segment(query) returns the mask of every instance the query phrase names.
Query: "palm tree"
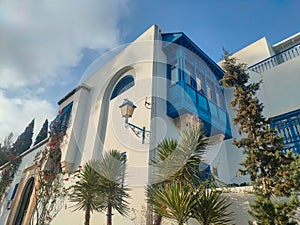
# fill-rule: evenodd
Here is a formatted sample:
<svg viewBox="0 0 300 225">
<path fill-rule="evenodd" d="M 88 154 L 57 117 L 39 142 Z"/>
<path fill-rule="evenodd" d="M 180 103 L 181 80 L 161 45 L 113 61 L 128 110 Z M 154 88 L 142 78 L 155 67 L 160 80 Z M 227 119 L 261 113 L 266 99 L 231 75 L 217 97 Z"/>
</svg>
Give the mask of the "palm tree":
<svg viewBox="0 0 300 225">
<path fill-rule="evenodd" d="M 229 203 L 227 198 L 221 196 L 222 192 L 218 191 L 213 188 L 209 189 L 202 189 L 198 194 L 194 196 L 196 202 L 195 203 L 193 207 L 192 213 L 194 218 L 202 225 L 225 224 L 230 224 L 232 221 L 233 212 L 229 211 L 228 212 L 228 207 L 232 204 L 230 203 Z"/>
<path fill-rule="evenodd" d="M 171 190 L 182 187 L 178 183 L 185 183 L 186 187 L 190 187 L 190 184 L 198 177 L 195 175 L 199 173 L 198 167 L 202 160 L 202 155 L 205 151 L 209 139 L 206 137 L 202 126 L 194 126 L 190 128 L 182 131 L 180 135 L 179 141 L 172 139 L 163 140 L 156 149 L 156 156 L 152 163 L 154 171 L 154 175 L 151 181 L 151 184 L 146 188 L 148 197 L 148 201 L 154 212 L 156 213 L 154 223 L 155 225 L 159 225 L 163 216 L 168 215 L 163 212 L 169 207 L 167 202 L 164 204 L 161 202 L 167 199 L 161 198 L 153 198 L 160 193 L 168 191 L 172 193 L 181 193 L 182 189 L 178 190 Z M 160 203 L 155 201 L 159 199 Z M 159 206 L 162 209 L 158 210 Z M 191 206 L 189 203 L 187 207 Z M 188 191 L 185 188 L 184 191 Z M 187 210 L 184 211 L 186 214 Z M 176 183 L 176 185 L 171 183 Z"/>
<path fill-rule="evenodd" d="M 77 176 L 78 180 L 75 185 L 71 186 L 70 190 L 72 191 L 70 197 L 71 197 L 70 201 L 72 202 L 76 202 L 76 204 L 72 207 L 75 207 L 74 211 L 77 210 L 84 210 L 85 212 L 85 225 L 89 225 L 90 223 L 90 215 L 95 209 L 95 211 L 99 211 L 99 205 L 102 205 L 101 200 L 97 194 L 97 190 L 95 188 L 95 183 L 99 177 L 99 175 L 89 163 L 85 164 L 82 170 L 78 171 L 79 174 Z"/>
<path fill-rule="evenodd" d="M 206 150 L 208 142 L 208 138 L 206 137 L 202 126 L 194 126 L 187 129 L 181 130 L 179 141 L 172 139 L 165 139 L 157 146 L 156 151 L 156 156 L 152 163 L 155 173 L 150 183 L 156 183 L 175 180 L 184 180 L 189 181 L 193 180 L 199 171 L 198 167 L 202 160 L 202 156 Z"/>
<path fill-rule="evenodd" d="M 188 183 L 177 181 L 172 181 L 174 182 L 156 184 L 148 187 L 148 194 L 149 192 L 148 198 L 149 197 L 148 201 L 152 206 L 153 211 L 164 217 L 172 220 L 172 219 L 177 221 L 179 225 L 183 225 L 190 217 L 192 208 L 196 201 L 196 200 L 193 196 L 193 191 L 194 187 Z"/>
<path fill-rule="evenodd" d="M 128 215 L 129 209 L 128 202 L 124 199 L 129 197 L 128 190 L 129 190 L 124 184 L 124 178 L 126 171 L 126 159 L 125 155 L 121 153 L 116 150 L 112 150 L 107 152 L 99 159 L 91 161 L 91 164 L 98 173 L 99 177 L 97 184 L 97 192 L 101 199 L 101 204 L 98 209 L 107 211 L 107 225 L 112 225 L 112 212 L 114 208 L 118 213 L 124 216 Z"/>
</svg>

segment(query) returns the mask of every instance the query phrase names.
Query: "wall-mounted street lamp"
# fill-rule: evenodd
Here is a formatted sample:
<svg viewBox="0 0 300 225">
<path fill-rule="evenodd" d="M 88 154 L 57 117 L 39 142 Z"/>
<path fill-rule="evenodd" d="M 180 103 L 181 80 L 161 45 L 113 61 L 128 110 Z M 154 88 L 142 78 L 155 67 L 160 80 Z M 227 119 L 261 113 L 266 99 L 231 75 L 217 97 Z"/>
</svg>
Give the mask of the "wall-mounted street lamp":
<svg viewBox="0 0 300 225">
<path fill-rule="evenodd" d="M 128 119 L 132 117 L 133 114 L 136 107 L 133 103 L 133 102 L 127 99 L 124 99 L 124 101 L 119 107 L 121 110 L 122 117 L 126 118 L 125 119 L 125 124 L 127 129 L 128 127 L 134 132 L 136 136 L 142 138 L 142 144 L 146 143 L 145 142 L 146 134 L 149 135 L 150 135 L 150 131 L 146 131 L 146 129 L 144 125 L 142 128 L 137 126 L 133 124 L 128 122 Z"/>
</svg>

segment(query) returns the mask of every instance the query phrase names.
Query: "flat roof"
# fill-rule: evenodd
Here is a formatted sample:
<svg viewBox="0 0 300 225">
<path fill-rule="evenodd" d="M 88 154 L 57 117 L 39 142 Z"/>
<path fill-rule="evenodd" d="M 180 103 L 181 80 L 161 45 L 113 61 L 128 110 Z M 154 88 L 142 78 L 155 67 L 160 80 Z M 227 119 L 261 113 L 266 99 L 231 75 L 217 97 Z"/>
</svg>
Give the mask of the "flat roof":
<svg viewBox="0 0 300 225">
<path fill-rule="evenodd" d="M 296 43 L 294 42 L 300 41 L 300 32 L 297 33 L 277 43 L 272 46 L 272 47 L 276 47 L 280 45 L 285 44 L 289 42 L 292 43 Z"/>
</svg>

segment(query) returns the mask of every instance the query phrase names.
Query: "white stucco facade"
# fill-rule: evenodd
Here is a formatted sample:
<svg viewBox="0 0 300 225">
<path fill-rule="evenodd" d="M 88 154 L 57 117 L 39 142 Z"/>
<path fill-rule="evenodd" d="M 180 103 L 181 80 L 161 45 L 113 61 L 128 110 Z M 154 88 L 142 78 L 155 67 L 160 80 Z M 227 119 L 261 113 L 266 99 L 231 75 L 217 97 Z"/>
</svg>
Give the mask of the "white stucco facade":
<svg viewBox="0 0 300 225">
<path fill-rule="evenodd" d="M 178 138 L 181 128 L 189 125 L 192 120 L 191 115 L 196 113 L 207 127 L 211 137 L 210 145 L 204 158 L 208 167 L 218 180 L 226 184 L 240 184 L 248 181 L 248 177 L 241 177 L 238 172 L 243 155 L 241 151 L 232 145 L 233 138 L 238 137 L 237 129 L 232 123 L 234 113 L 229 105 L 233 97 L 233 91 L 229 89 L 223 90 L 217 82 L 222 71 L 214 62 L 183 34 L 165 34 L 156 26 L 152 26 L 148 30 L 105 63 L 99 61 L 100 68 L 94 65 L 92 74 L 82 81 L 80 85 L 66 96 L 59 103 L 59 111 L 72 104 L 70 121 L 62 147 L 62 154 L 61 161 L 64 171 L 71 172 L 88 161 L 99 157 L 106 151 L 116 149 L 127 154 L 128 168 L 125 184 L 131 189 L 129 202 L 132 212 L 128 218 L 123 217 L 114 212 L 112 223 L 125 225 L 142 224 L 141 219 L 146 213 L 146 204 L 145 187 L 148 182 L 151 171 L 149 163 L 155 154 L 155 148 L 159 142 L 166 138 Z M 300 108 L 299 100 L 300 94 L 298 90 L 300 63 L 300 49 L 298 44 L 296 56 L 283 62 L 264 70 L 249 70 L 252 81 L 263 80 L 259 95 L 265 106 L 264 114 L 268 117 L 272 117 L 288 113 Z M 234 54 L 239 59 L 250 66 L 254 65 L 279 53 L 300 42 L 300 33 L 283 42 L 272 46 L 265 37 L 253 43 Z M 145 127 L 147 133 L 144 143 L 130 128 L 125 126 L 125 122 L 121 115 L 119 107 L 125 99 L 130 99 L 137 107 L 132 118 L 129 118 L 129 122 L 139 127 Z M 84 220 L 84 212 L 72 212 L 71 203 L 67 203 L 50 224 L 56 225 L 63 224 L 82 225 Z M 179 113 L 171 112 L 168 104 L 173 83 L 180 83 L 181 79 L 184 84 L 178 92 L 183 90 L 189 94 L 179 98 L 187 102 L 178 106 L 176 102 L 171 102 Z M 113 97 L 114 91 L 123 78 L 130 76 L 134 81 L 134 85 L 119 92 Z M 37 149 L 24 158 L 20 167 L 21 171 L 32 165 Z M 105 224 L 105 214 L 93 213 L 91 219 L 91 224 Z M 198 109 L 202 108 L 199 98 L 206 102 L 210 115 L 207 123 L 200 115 L 206 116 Z M 2 202 L 0 218 L 0 224 L 5 224 L 9 211 Z M 248 217 L 239 216 L 236 224 L 246 224 Z M 196 73 L 205 74 L 200 76 L 188 75 L 190 66 Z M 17 180 L 14 180 L 6 195 L 9 196 Z M 177 68 L 174 79 L 172 69 L 181 67 L 184 72 Z M 248 197 L 241 204 L 247 205 Z M 133 210 L 137 213 L 138 218 L 134 218 Z M 224 94 L 225 96 L 223 106 L 222 100 Z M 175 45 L 170 47 L 169 42 Z"/>
</svg>

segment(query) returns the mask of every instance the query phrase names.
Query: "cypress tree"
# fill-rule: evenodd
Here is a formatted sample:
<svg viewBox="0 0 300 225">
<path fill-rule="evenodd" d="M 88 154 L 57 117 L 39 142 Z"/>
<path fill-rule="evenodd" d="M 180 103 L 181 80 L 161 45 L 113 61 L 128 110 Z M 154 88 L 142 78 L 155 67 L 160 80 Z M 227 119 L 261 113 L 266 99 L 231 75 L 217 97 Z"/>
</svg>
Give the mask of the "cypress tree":
<svg viewBox="0 0 300 225">
<path fill-rule="evenodd" d="M 34 118 L 28 125 L 25 129 L 23 133 L 20 135 L 19 135 L 17 139 L 14 143 L 12 149 L 15 153 L 21 154 L 22 153 L 28 149 L 29 149 L 32 143 L 32 139 L 34 126 Z"/>
<path fill-rule="evenodd" d="M 0 178 L 0 196 L 4 195 L 5 191 L 6 191 L 8 186 L 10 185 L 15 174 L 21 162 L 21 158 L 16 156 L 18 156 L 16 152 L 12 151 L 12 145 L 13 133 L 11 132 L 4 140 L 3 145 L 0 144 L 0 166 L 4 165 L 4 164 L 8 163 L 3 169 L 2 167 Z"/>
<path fill-rule="evenodd" d="M 7 161 L 8 162 L 6 154 L 8 153 L 5 153 L 2 149 L 1 144 L 0 146 L 0 166 L 4 165 Z"/>
<path fill-rule="evenodd" d="M 292 219 L 299 203 L 295 193 L 299 190 L 300 157 L 291 151 L 283 152 L 283 140 L 276 130 L 270 127 L 270 122 L 263 114 L 263 105 L 256 96 L 256 92 L 259 90 L 261 82 L 254 83 L 250 83 L 246 64 L 238 62 L 236 58 L 230 56 L 228 52 L 224 51 L 224 60 L 222 66 L 225 72 L 225 75 L 222 81 L 225 87 L 229 87 L 234 88 L 234 99 L 231 104 L 236 113 L 233 123 L 239 126 L 239 133 L 243 136 L 238 140 L 234 140 L 234 143 L 237 147 L 242 148 L 245 155 L 245 160 L 240 164 L 246 169 L 241 172 L 249 175 L 256 195 L 256 199 L 250 207 L 249 213 L 253 216 L 257 223 L 262 225 L 283 224 L 298 224 Z"/>
<path fill-rule="evenodd" d="M 47 138 L 48 132 L 48 120 L 46 119 L 43 125 L 36 138 L 34 144 L 35 145 L 39 143 L 45 139 Z"/>
<path fill-rule="evenodd" d="M 12 144 L 13 133 L 11 132 L 4 140 L 2 145 L 0 142 L 0 166 L 1 166 L 8 162 L 9 160 L 9 155 L 11 154 L 11 150 Z"/>
</svg>

